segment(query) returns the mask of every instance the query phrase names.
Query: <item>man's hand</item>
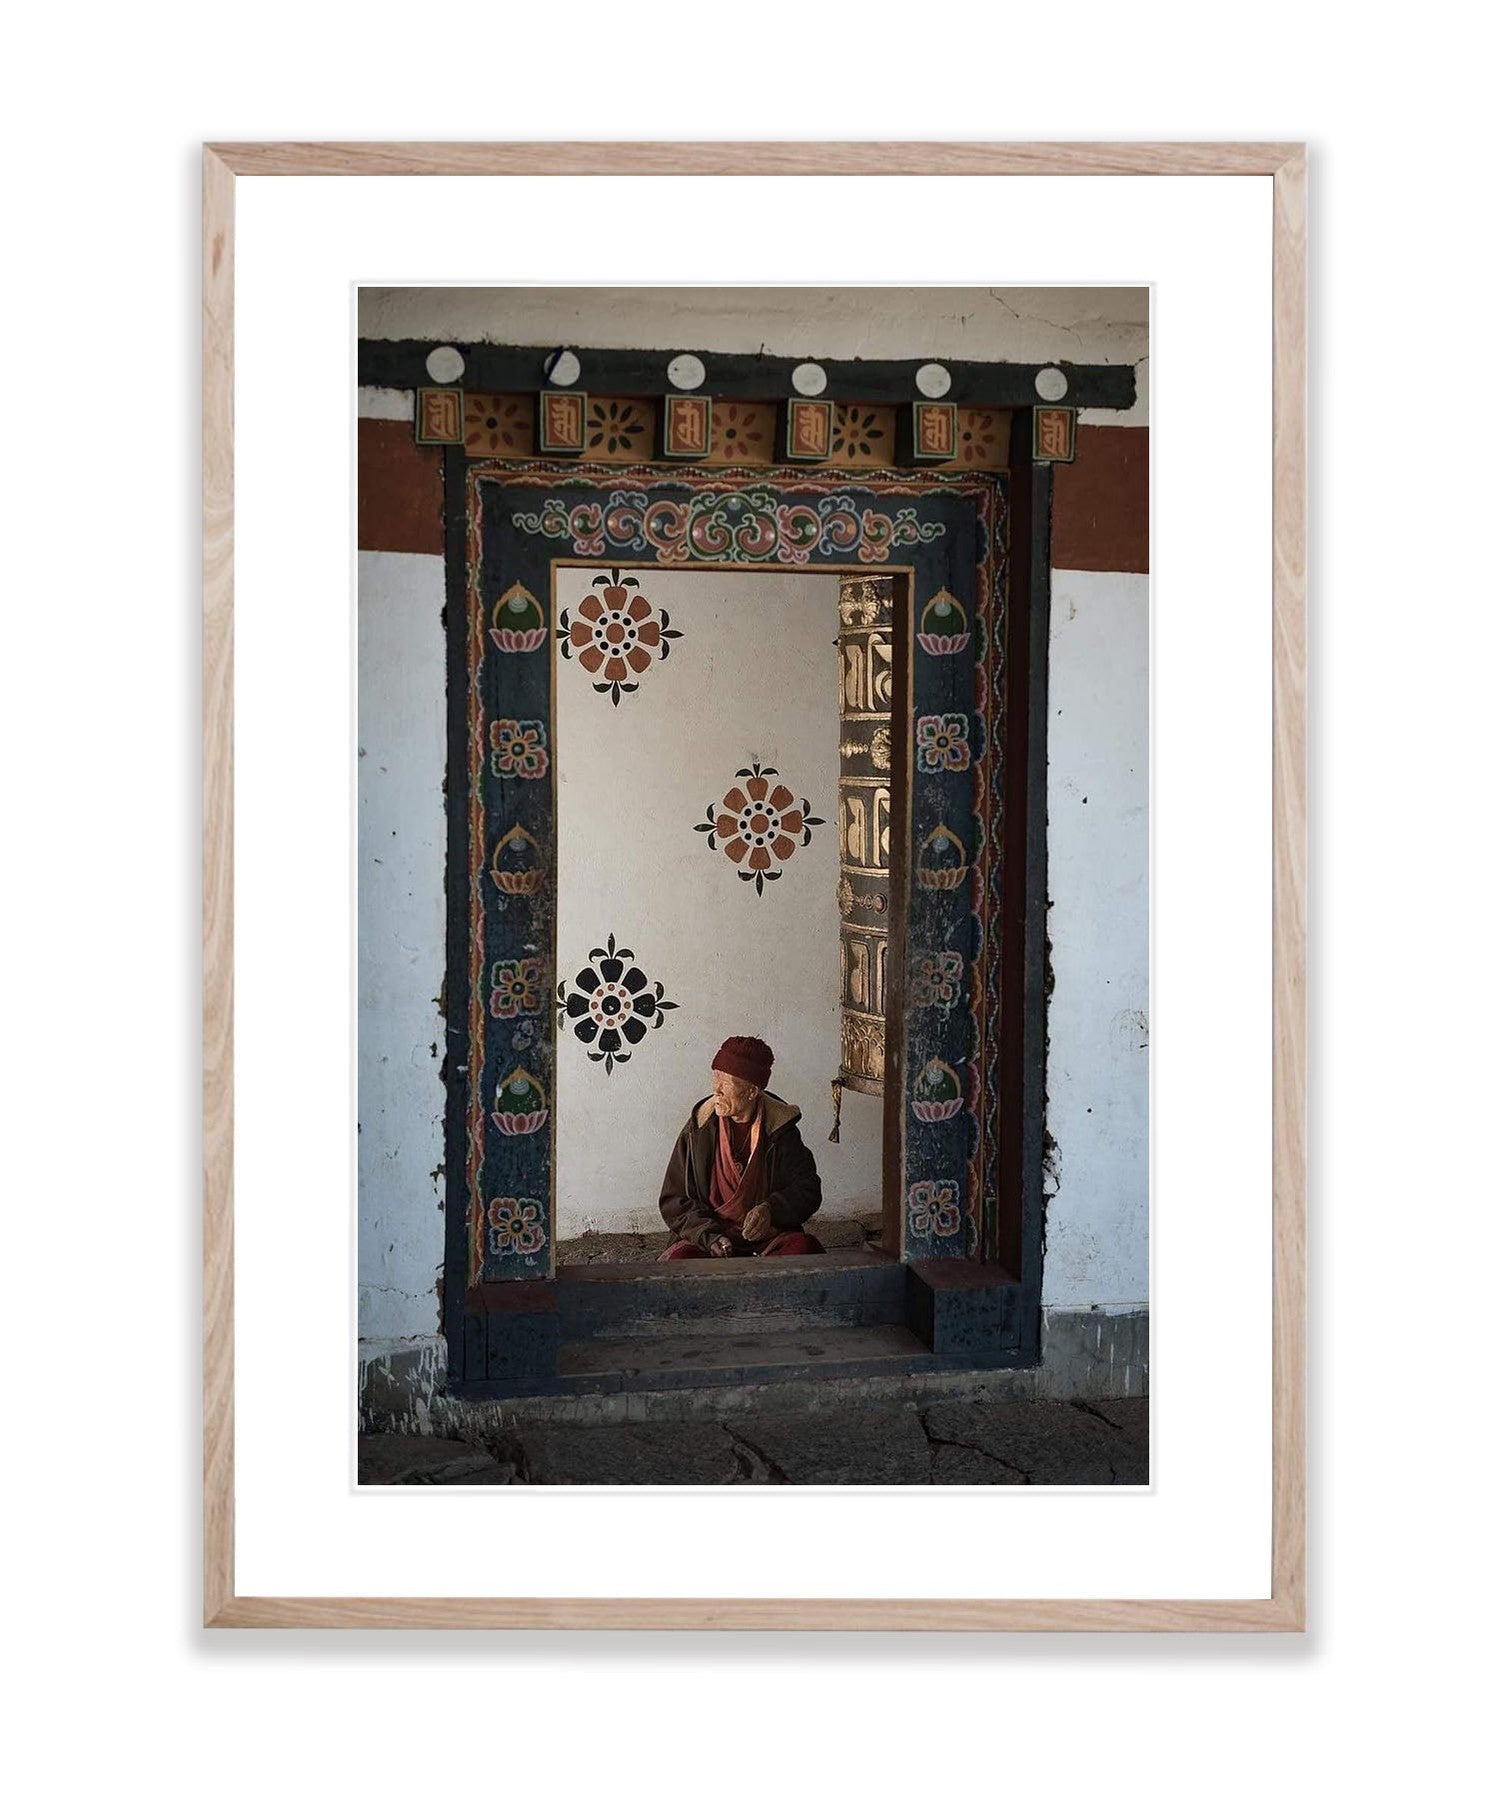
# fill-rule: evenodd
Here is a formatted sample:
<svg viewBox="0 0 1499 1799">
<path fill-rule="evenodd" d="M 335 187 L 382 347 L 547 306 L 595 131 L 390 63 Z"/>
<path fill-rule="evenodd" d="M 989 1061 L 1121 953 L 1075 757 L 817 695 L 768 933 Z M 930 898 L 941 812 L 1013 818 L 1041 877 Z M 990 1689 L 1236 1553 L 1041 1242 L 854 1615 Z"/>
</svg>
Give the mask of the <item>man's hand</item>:
<svg viewBox="0 0 1499 1799">
<path fill-rule="evenodd" d="M 717 1234 L 711 1240 L 709 1246 L 709 1252 L 711 1256 L 719 1258 L 732 1256 L 734 1249 L 733 1241 L 727 1235 Z"/>
<path fill-rule="evenodd" d="M 757 1242 L 770 1237 L 775 1232 L 769 1203 L 763 1202 L 750 1209 L 743 1221 L 741 1227 L 744 1237 L 751 1242 Z"/>
</svg>

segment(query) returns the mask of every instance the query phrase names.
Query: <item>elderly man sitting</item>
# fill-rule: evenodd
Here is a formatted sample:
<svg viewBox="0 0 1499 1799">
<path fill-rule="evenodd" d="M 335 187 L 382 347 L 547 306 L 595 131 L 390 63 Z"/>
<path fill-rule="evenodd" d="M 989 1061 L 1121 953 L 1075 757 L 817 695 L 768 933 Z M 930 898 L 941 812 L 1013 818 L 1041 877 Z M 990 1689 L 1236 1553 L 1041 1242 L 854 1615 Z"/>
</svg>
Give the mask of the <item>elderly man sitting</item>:
<svg viewBox="0 0 1499 1799">
<path fill-rule="evenodd" d="M 821 1192 L 815 1161 L 797 1131 L 800 1109 L 765 1091 L 774 1059 L 770 1048 L 756 1037 L 730 1037 L 712 1061 L 712 1094 L 697 1104 L 676 1141 L 660 1194 L 660 1211 L 674 1238 L 660 1259 L 823 1253 L 823 1244 L 800 1228 L 820 1206 Z"/>
</svg>

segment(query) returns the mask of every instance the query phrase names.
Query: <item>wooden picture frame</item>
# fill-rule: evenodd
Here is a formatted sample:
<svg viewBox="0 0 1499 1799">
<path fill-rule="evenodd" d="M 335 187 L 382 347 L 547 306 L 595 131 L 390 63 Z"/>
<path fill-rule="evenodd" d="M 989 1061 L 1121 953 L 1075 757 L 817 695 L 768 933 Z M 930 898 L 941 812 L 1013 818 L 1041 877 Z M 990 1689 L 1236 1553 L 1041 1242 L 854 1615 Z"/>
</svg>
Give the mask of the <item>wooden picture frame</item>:
<svg viewBox="0 0 1499 1799">
<path fill-rule="evenodd" d="M 203 160 L 203 353 L 204 1211 L 203 1215 L 204 1619 L 209 1627 L 778 1629 L 783 1630 L 1299 1631 L 1305 1627 L 1306 937 L 1305 573 L 1306 569 L 1306 152 L 1304 144 L 592 143 L 588 144 L 240 144 L 206 145 Z M 281 1597 L 237 1591 L 234 1544 L 233 1161 L 233 433 L 235 178 L 245 176 L 658 175 L 1256 176 L 1273 178 L 1272 959 L 1273 1130 L 1271 1591 L 1268 1598 L 1203 1600 Z"/>
</svg>

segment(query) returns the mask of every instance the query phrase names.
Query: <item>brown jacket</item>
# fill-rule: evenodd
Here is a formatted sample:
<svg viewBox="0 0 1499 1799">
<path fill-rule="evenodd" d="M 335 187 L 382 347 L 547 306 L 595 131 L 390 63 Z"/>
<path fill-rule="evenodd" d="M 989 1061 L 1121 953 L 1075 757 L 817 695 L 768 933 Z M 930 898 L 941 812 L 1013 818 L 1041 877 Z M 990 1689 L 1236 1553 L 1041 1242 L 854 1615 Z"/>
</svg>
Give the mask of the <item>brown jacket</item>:
<svg viewBox="0 0 1499 1799">
<path fill-rule="evenodd" d="M 724 1221 L 713 1211 L 710 1196 L 718 1124 L 711 1096 L 698 1103 L 676 1139 L 658 1203 L 674 1240 L 702 1244 L 704 1239 L 724 1229 Z M 800 1110 L 767 1091 L 764 1095 L 765 1194 L 776 1230 L 799 1229 L 821 1204 L 821 1189 L 814 1158 L 797 1131 Z"/>
</svg>

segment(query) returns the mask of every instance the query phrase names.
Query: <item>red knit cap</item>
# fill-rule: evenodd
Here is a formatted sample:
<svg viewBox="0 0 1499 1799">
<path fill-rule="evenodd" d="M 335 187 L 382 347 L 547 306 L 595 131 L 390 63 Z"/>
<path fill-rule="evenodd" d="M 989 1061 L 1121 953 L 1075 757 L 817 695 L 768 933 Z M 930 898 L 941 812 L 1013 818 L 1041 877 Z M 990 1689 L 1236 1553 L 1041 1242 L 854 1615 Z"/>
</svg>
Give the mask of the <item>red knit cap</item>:
<svg viewBox="0 0 1499 1799">
<path fill-rule="evenodd" d="M 713 1059 L 711 1066 L 713 1070 L 721 1071 L 763 1089 L 768 1085 L 774 1058 L 773 1053 L 767 1044 L 755 1037 L 736 1036 L 726 1039 Z"/>
</svg>

